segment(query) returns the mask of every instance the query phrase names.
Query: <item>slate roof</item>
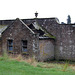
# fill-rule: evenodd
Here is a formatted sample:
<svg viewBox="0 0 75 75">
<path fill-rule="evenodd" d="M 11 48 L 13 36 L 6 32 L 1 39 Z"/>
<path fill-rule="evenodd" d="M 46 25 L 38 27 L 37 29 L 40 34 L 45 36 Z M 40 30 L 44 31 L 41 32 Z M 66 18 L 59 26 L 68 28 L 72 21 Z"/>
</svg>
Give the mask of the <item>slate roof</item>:
<svg viewBox="0 0 75 75">
<path fill-rule="evenodd" d="M 35 22 L 29 25 L 28 25 L 35 33 L 39 33 L 39 36 L 45 37 L 46 39 L 46 37 L 53 38 L 55 39 L 56 38 L 43 27 L 39 24 L 38 23 L 36 19 Z"/>
<path fill-rule="evenodd" d="M 59 24 L 59 20 L 56 18 L 37 18 L 38 24 L 42 25 L 53 24 Z M 32 18 L 34 19 L 22 19 L 22 21 L 28 25 L 29 25 L 34 22 L 36 18 Z"/>
<path fill-rule="evenodd" d="M 51 34 L 45 28 L 44 29 L 42 25 L 48 25 L 48 24 L 58 24 L 58 19 L 55 18 L 37 18 L 37 25 L 38 25 L 38 27 L 40 27 L 39 30 L 35 28 L 35 26 L 33 25 L 34 22 L 36 22 L 36 18 L 33 19 L 19 19 L 19 18 L 16 18 L 20 20 L 21 23 L 23 23 L 34 35 L 35 33 L 39 33 L 39 35 L 43 35 L 47 37 L 50 37 L 50 38 L 56 38 Z M 3 23 L 5 23 L 8 24 L 10 26 L 10 24 L 12 24 L 15 20 L 3 20 Z M 9 27 L 6 25 L 3 29 L 1 29 L 1 33 L 4 32 Z M 0 23 L 2 23 L 0 19 Z M 44 35 L 45 32 L 45 35 Z M 46 33 L 48 33 L 46 34 Z M 31 25 L 32 25 L 32 26 Z M 31 26 L 31 27 L 30 26 Z"/>
<path fill-rule="evenodd" d="M 41 25 L 46 24 L 46 26 L 49 22 L 49 24 L 52 24 L 57 23 L 55 24 L 59 23 L 57 18 L 37 18 L 39 24 Z M 0 25 L 9 25 L 15 21 L 15 19 L 10 19 L 12 20 L 0 20 Z M 31 18 L 33 19 L 21 19 L 25 24 L 29 25 L 35 21 L 35 18 Z M 48 22 L 48 23 L 47 23 L 47 22 Z"/>
</svg>

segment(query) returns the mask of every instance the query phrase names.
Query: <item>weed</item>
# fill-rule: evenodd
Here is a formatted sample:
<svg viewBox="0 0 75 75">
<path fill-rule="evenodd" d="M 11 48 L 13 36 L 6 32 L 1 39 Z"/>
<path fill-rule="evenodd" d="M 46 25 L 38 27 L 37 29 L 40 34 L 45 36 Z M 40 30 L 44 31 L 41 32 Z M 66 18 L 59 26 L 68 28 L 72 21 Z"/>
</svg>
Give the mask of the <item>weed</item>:
<svg viewBox="0 0 75 75">
<path fill-rule="evenodd" d="M 35 56 L 31 57 L 30 57 L 26 59 L 25 58 L 25 62 L 26 62 L 34 66 L 37 66 L 37 63 L 35 59 Z"/>
<path fill-rule="evenodd" d="M 66 61 L 66 62 L 63 67 L 63 71 L 66 71 L 69 65 L 69 61 Z"/>
<path fill-rule="evenodd" d="M 22 55 L 20 53 L 15 59 L 18 61 L 22 61 L 23 59 Z"/>
<path fill-rule="evenodd" d="M 3 54 L 2 60 L 8 60 L 8 57 L 9 59 L 6 49 L 5 51 L 4 49 Z"/>
<path fill-rule="evenodd" d="M 53 68 L 55 67 L 51 64 L 45 63 L 39 63 L 38 62 L 37 67 L 46 68 Z"/>
</svg>

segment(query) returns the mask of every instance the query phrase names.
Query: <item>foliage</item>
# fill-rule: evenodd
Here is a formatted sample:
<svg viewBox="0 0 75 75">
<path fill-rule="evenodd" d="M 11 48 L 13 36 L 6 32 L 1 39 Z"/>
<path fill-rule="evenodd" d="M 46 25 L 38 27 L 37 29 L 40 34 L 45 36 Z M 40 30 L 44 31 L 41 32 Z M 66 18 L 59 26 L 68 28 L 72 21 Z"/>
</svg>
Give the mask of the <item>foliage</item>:
<svg viewBox="0 0 75 75">
<path fill-rule="evenodd" d="M 71 24 L 71 19 L 70 15 L 68 15 L 67 24 Z"/>
</svg>

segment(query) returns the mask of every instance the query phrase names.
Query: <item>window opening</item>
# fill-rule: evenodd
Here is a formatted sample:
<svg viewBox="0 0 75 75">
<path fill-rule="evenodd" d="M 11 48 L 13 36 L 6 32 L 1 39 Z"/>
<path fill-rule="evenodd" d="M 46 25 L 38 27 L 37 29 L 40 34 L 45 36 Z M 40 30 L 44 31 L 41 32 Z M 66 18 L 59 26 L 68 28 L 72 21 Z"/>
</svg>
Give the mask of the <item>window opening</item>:
<svg viewBox="0 0 75 75">
<path fill-rule="evenodd" d="M 23 52 L 27 52 L 27 40 L 22 40 L 22 50 Z"/>
<path fill-rule="evenodd" d="M 8 40 L 8 50 L 11 51 L 13 50 L 13 40 Z"/>
</svg>

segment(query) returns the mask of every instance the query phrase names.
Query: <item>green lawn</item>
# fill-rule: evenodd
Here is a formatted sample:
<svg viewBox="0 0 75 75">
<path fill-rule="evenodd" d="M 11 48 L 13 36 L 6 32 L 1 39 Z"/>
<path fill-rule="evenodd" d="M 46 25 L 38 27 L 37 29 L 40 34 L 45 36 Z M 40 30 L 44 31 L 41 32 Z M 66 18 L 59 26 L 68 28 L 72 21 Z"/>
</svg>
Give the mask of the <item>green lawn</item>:
<svg viewBox="0 0 75 75">
<path fill-rule="evenodd" d="M 66 71 L 62 71 L 61 67 L 57 64 L 58 65 L 53 64 L 55 65 L 51 64 L 53 65 L 49 64 L 50 65 L 53 67 L 48 67 L 47 63 L 46 62 L 47 67 L 49 68 L 43 68 L 40 66 L 41 64 L 44 65 L 46 64 L 43 63 L 44 64 L 40 63 L 36 66 L 38 67 L 35 67 L 29 64 L 24 62 L 20 62 L 15 60 L 5 60 L 1 58 L 0 59 L 0 75 L 75 75 L 75 72 L 71 69 L 70 69 Z M 55 66 L 55 67 L 54 68 L 54 66 Z"/>
</svg>

